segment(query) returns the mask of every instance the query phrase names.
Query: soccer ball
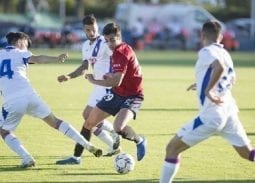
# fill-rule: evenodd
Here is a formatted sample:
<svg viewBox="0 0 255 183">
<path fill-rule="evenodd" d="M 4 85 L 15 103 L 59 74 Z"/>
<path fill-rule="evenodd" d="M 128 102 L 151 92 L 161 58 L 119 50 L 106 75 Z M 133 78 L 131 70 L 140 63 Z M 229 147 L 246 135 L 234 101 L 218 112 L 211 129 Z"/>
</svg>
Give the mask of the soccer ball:
<svg viewBox="0 0 255 183">
<path fill-rule="evenodd" d="M 114 164 L 116 171 L 121 174 L 125 174 L 133 170 L 134 170 L 135 165 L 135 161 L 133 157 L 129 154 L 125 153 L 120 153 L 122 154 L 119 154 L 115 157 Z"/>
</svg>

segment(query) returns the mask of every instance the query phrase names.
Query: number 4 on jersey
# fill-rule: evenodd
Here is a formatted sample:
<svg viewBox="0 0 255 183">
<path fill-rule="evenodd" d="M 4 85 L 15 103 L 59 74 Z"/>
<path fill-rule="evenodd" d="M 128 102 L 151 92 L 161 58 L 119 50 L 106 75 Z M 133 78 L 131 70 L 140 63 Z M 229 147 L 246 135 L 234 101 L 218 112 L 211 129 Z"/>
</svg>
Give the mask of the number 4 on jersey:
<svg viewBox="0 0 255 183">
<path fill-rule="evenodd" d="M 0 77 L 2 77 L 6 76 L 10 79 L 12 79 L 12 77 L 14 73 L 11 69 L 11 61 L 10 59 L 6 59 L 1 62 L 0 71 Z"/>
</svg>

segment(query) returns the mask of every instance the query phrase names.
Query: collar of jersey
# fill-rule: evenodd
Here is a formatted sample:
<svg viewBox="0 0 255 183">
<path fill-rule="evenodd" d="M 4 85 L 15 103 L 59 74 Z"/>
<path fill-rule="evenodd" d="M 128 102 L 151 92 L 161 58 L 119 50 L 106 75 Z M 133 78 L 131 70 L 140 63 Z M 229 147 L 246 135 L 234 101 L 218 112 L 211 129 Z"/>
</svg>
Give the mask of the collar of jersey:
<svg viewBox="0 0 255 183">
<path fill-rule="evenodd" d="M 224 48 L 223 47 L 225 46 L 223 44 L 215 43 L 211 43 L 216 46 Z"/>
<path fill-rule="evenodd" d="M 9 46 L 11 45 L 7 46 L 6 45 L 5 49 L 15 49 L 17 47 L 13 46 Z"/>
<path fill-rule="evenodd" d="M 89 44 L 91 45 L 98 41 L 98 39 L 102 36 L 100 35 L 96 37 L 98 38 L 94 39 L 96 40 L 91 43 L 90 41 Z"/>
</svg>

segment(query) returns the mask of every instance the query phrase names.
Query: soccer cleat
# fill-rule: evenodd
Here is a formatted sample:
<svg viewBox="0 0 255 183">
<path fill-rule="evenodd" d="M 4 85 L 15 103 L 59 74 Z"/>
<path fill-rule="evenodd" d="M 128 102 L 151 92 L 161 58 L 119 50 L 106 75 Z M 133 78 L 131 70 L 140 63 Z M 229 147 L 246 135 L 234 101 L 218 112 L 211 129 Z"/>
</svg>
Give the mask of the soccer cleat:
<svg viewBox="0 0 255 183">
<path fill-rule="evenodd" d="M 108 157 L 111 157 L 112 156 L 120 153 L 121 152 L 121 148 L 120 147 L 117 149 L 113 149 L 111 150 L 106 154 L 102 156 Z"/>
<path fill-rule="evenodd" d="M 143 140 L 139 143 L 137 145 L 137 160 L 139 161 L 143 159 L 146 153 L 146 149 L 147 141 L 144 137 Z"/>
<path fill-rule="evenodd" d="M 81 163 L 81 159 L 79 159 L 81 158 L 77 159 L 73 157 L 71 157 L 61 160 L 56 161 L 56 164 L 59 165 L 71 165 L 80 164 Z"/>
<path fill-rule="evenodd" d="M 113 133 L 112 136 L 114 142 L 113 145 L 113 150 L 115 150 L 119 149 L 120 143 L 120 137 L 117 133 Z"/>
<path fill-rule="evenodd" d="M 102 150 L 97 148 L 93 146 L 89 146 L 91 147 L 87 150 L 90 152 L 93 154 L 94 154 L 95 157 L 99 157 L 102 156 L 103 153 Z"/>
<path fill-rule="evenodd" d="M 30 157 L 26 159 L 23 159 L 21 165 L 20 166 L 21 168 L 25 168 L 34 167 L 35 165 L 35 160 L 31 157 Z"/>
</svg>

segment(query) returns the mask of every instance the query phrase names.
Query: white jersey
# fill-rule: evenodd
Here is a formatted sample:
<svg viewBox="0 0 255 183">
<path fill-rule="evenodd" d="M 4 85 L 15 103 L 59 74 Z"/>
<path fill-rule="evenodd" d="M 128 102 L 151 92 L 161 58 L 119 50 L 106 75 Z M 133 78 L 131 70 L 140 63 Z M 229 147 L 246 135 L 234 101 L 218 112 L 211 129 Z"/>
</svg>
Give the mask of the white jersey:
<svg viewBox="0 0 255 183">
<path fill-rule="evenodd" d="M 98 36 L 96 40 L 91 44 L 90 40 L 85 41 L 82 48 L 82 56 L 83 60 L 88 60 L 93 69 L 94 78 L 98 80 L 102 80 L 104 75 L 109 72 L 110 72 L 110 58 L 112 54 L 112 52 L 109 48 L 103 36 Z"/>
<path fill-rule="evenodd" d="M 4 49 L 0 50 L 0 87 L 1 93 L 3 97 L 4 102 L 8 101 L 8 100 L 22 96 L 23 96 L 34 91 L 30 84 L 30 83 L 27 77 L 26 70 L 28 66 L 28 60 L 32 55 L 33 54 L 29 51 L 24 51 L 12 46 L 9 46 Z"/>
<path fill-rule="evenodd" d="M 210 80 L 212 70 L 209 66 L 216 60 L 217 60 L 222 63 L 224 67 L 224 71 L 220 79 L 212 90 L 216 95 L 221 97 L 224 99 L 231 99 L 232 101 L 231 89 L 233 84 L 235 80 L 235 74 L 233 66 L 233 62 L 230 55 L 229 54 L 223 47 L 223 45 L 215 43 L 201 49 L 198 54 L 198 59 L 196 63 L 195 70 L 196 74 L 197 94 L 199 99 L 200 107 L 204 104 L 206 98 L 205 94 L 205 90 L 208 85 L 208 83 Z"/>
<path fill-rule="evenodd" d="M 198 143 L 206 139 L 215 134 L 217 134 L 228 140 L 229 143 L 235 146 L 240 147 L 250 144 L 250 141 L 247 136 L 242 124 L 239 119 L 238 114 L 238 109 L 234 99 L 231 94 L 231 88 L 235 79 L 235 73 L 233 67 L 233 63 L 231 58 L 227 51 L 224 49 L 222 45 L 215 43 L 201 49 L 198 54 L 198 59 L 195 67 L 196 75 L 197 93 L 199 101 L 200 107 L 199 114 L 194 119 L 190 121 L 185 125 L 178 131 L 177 136 L 181 138 L 184 143 L 190 146 L 193 146 Z M 223 101 L 220 105 L 217 105 L 205 96 L 205 90 L 209 83 L 212 72 L 210 66 L 216 59 L 224 65 L 224 69 L 223 73 L 221 77 L 212 90 L 216 95 L 220 96 Z"/>
</svg>

